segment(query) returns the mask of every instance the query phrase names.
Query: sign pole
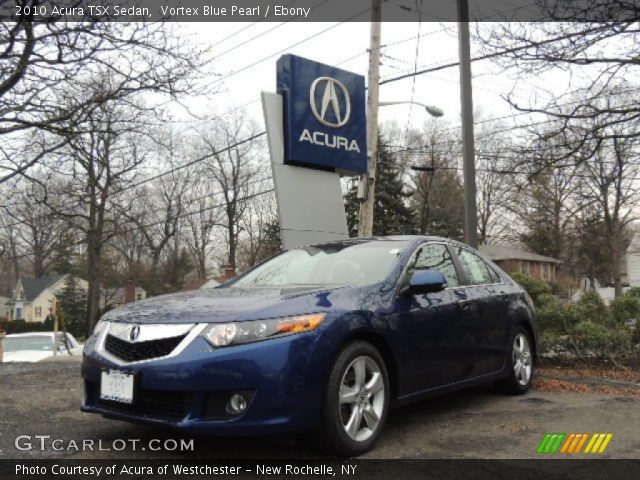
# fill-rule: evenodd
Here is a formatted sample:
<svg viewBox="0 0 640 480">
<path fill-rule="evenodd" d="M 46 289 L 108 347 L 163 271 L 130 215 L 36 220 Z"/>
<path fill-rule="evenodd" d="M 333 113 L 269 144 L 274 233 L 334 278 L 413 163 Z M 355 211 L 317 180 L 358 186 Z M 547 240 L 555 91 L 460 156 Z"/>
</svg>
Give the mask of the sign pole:
<svg viewBox="0 0 640 480">
<path fill-rule="evenodd" d="M 0 363 L 3 363 L 3 342 L 5 335 L 2 325 L 0 325 Z"/>
<path fill-rule="evenodd" d="M 57 337 L 58 339 L 58 325 L 57 308 L 55 314 L 53 314 L 53 312 L 52 308 L 50 308 L 50 312 L 53 316 L 54 324 L 54 328 L 53 349 L 53 357 L 57 356 L 58 344 Z"/>
<path fill-rule="evenodd" d="M 367 109 L 367 144 L 368 170 L 360 179 L 360 191 L 363 196 L 363 200 L 361 204 L 358 231 L 358 237 L 367 237 L 373 235 L 373 222 L 375 198 L 375 184 L 377 164 L 378 111 L 379 95 L 379 76 L 381 33 L 381 0 L 372 0 L 372 14 L 370 38 Z"/>
<path fill-rule="evenodd" d="M 458 0 L 458 24 L 460 79 L 460 92 L 462 119 L 463 163 L 464 192 L 465 204 L 465 225 L 464 234 L 465 242 L 474 248 L 478 248 L 477 229 L 477 216 L 475 170 L 473 111 L 470 52 L 468 0 Z"/>
</svg>

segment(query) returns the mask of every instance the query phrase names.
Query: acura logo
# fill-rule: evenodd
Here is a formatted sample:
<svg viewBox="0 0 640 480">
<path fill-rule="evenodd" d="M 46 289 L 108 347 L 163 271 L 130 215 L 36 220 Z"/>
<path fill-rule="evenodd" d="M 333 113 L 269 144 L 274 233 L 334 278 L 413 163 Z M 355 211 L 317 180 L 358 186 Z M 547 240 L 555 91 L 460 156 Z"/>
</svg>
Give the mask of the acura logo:
<svg viewBox="0 0 640 480">
<path fill-rule="evenodd" d="M 351 108 L 349 92 L 343 83 L 331 77 L 317 77 L 310 86 L 310 104 L 312 112 L 318 121 L 327 127 L 338 128 L 346 125 L 350 118 Z M 324 88 L 321 101 L 319 103 L 316 98 L 316 88 Z M 329 115 L 330 110 L 334 115 Z"/>
<path fill-rule="evenodd" d="M 140 326 L 138 325 L 134 325 L 131 329 L 130 333 L 129 334 L 129 338 L 133 343 L 139 337 L 140 331 Z"/>
</svg>

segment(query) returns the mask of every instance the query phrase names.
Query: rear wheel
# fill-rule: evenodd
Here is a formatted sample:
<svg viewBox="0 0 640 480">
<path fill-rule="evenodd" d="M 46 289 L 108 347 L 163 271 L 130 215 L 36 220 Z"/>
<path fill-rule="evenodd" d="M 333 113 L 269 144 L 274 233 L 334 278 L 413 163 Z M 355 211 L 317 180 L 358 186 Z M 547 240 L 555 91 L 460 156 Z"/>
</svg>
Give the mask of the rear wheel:
<svg viewBox="0 0 640 480">
<path fill-rule="evenodd" d="M 511 347 L 511 351 L 509 357 L 509 377 L 496 383 L 496 386 L 505 393 L 517 395 L 526 393 L 529 389 L 533 378 L 534 368 L 533 359 L 532 340 L 528 331 L 524 327 L 519 326 L 516 331 Z"/>
<path fill-rule="evenodd" d="M 329 447 L 339 455 L 352 456 L 363 454 L 371 448 L 377 439 L 386 421 L 389 409 L 390 391 L 387 371 L 383 359 L 375 347 L 367 342 L 357 341 L 347 346 L 339 355 L 332 367 L 325 393 L 322 416 L 322 433 Z"/>
</svg>

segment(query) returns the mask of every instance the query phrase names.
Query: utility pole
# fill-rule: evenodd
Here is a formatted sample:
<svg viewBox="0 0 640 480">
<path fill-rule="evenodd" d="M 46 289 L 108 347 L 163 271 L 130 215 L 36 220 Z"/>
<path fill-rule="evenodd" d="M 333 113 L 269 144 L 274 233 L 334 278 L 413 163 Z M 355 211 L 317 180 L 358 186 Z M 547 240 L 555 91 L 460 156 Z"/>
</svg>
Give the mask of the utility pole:
<svg viewBox="0 0 640 480">
<path fill-rule="evenodd" d="M 474 248 L 478 248 L 477 231 L 477 216 L 475 170 L 475 159 L 472 92 L 470 52 L 469 17 L 468 0 L 457 0 L 458 14 L 458 28 L 460 71 L 460 91 L 462 122 L 464 192 L 465 202 L 465 229 L 464 234 L 465 242 Z"/>
<path fill-rule="evenodd" d="M 367 142 L 368 172 L 361 177 L 358 195 L 362 200 L 360 211 L 358 233 L 359 238 L 372 236 L 375 194 L 375 184 L 377 165 L 378 112 L 379 94 L 379 76 L 381 33 L 381 0 L 372 0 L 372 12 L 370 36 L 367 107 Z"/>
</svg>

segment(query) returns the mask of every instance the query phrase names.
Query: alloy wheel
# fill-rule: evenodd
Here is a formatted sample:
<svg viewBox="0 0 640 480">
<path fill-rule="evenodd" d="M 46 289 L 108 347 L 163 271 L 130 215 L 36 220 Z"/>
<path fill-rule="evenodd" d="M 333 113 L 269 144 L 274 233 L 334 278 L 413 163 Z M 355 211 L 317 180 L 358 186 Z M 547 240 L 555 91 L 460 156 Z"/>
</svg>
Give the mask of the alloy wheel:
<svg viewBox="0 0 640 480">
<path fill-rule="evenodd" d="M 531 350 L 528 338 L 524 333 L 519 332 L 514 339 L 513 348 L 513 366 L 516 379 L 521 386 L 526 386 L 530 381 L 532 373 L 532 365 Z"/>
<path fill-rule="evenodd" d="M 383 375 L 377 362 L 371 357 L 363 355 L 355 358 L 346 369 L 340 385 L 339 396 L 340 415 L 343 427 L 348 436 L 353 440 L 359 442 L 365 441 L 374 434 L 379 426 L 385 405 L 385 388 Z"/>
</svg>

